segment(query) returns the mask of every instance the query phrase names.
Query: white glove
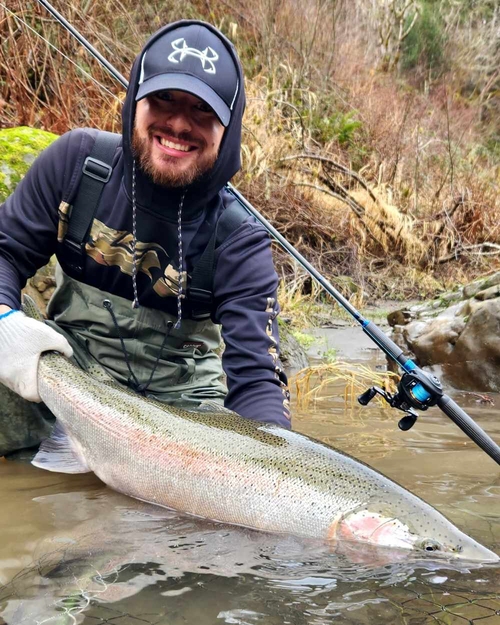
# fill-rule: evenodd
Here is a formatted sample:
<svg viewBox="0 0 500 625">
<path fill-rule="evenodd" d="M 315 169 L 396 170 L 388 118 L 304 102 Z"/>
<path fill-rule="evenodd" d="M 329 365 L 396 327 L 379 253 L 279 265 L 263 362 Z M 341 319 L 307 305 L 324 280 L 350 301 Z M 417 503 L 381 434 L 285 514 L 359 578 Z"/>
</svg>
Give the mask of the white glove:
<svg viewBox="0 0 500 625">
<path fill-rule="evenodd" d="M 38 389 L 38 382 L 37 375 L 39 360 L 42 352 L 52 350 L 58 351 L 68 357 L 72 357 L 73 351 L 66 338 L 44 323 L 28 317 L 22 311 L 13 311 L 0 318 L 0 382 L 27 400 L 35 402 L 42 402 Z"/>
</svg>

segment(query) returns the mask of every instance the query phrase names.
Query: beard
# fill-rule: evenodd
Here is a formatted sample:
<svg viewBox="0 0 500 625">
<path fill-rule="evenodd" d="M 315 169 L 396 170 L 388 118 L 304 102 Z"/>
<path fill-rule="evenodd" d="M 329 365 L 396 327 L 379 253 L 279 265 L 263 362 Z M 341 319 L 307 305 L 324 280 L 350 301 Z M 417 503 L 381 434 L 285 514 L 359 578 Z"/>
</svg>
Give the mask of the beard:
<svg viewBox="0 0 500 625">
<path fill-rule="evenodd" d="M 164 187 L 171 188 L 187 187 L 197 181 L 206 173 L 212 169 L 218 157 L 218 153 L 212 153 L 204 154 L 200 160 L 187 169 L 177 172 L 175 166 L 177 159 L 166 154 L 160 158 L 165 164 L 172 163 L 172 168 L 161 168 L 156 164 L 152 154 L 153 148 L 152 144 L 154 136 L 154 129 L 148 130 L 148 137 L 141 137 L 136 127 L 134 127 L 132 139 L 132 149 L 134 157 L 138 160 L 140 167 L 145 174 L 151 179 L 153 183 Z M 178 138 L 190 141 L 190 137 L 179 136 Z"/>
</svg>

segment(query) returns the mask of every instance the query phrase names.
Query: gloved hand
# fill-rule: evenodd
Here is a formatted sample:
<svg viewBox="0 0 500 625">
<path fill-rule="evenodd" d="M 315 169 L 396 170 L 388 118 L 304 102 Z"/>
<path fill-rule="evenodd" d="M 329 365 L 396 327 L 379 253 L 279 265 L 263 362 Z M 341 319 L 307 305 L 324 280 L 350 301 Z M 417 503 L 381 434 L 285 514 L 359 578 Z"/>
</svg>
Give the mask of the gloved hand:
<svg viewBox="0 0 500 625">
<path fill-rule="evenodd" d="M 42 322 L 28 317 L 22 311 L 12 311 L 0 317 L 0 382 L 27 400 L 37 402 L 42 401 L 38 391 L 37 371 L 41 353 L 45 351 L 56 350 L 68 357 L 72 357 L 73 351 L 66 338 Z"/>
</svg>

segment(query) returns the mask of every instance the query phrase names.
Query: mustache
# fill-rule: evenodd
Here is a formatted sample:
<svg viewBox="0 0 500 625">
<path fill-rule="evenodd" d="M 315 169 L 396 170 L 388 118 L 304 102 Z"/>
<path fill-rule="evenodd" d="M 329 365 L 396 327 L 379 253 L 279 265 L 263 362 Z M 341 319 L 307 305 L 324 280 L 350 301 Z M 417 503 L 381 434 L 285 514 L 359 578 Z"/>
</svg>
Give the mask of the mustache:
<svg viewBox="0 0 500 625">
<path fill-rule="evenodd" d="M 171 138 L 191 143 L 200 147 L 204 147 L 205 143 L 203 140 L 198 137 L 193 136 L 190 132 L 184 132 L 178 133 L 173 130 L 168 126 L 163 126 L 155 125 L 148 128 L 148 133 L 151 138 L 158 133 L 166 135 Z"/>
</svg>

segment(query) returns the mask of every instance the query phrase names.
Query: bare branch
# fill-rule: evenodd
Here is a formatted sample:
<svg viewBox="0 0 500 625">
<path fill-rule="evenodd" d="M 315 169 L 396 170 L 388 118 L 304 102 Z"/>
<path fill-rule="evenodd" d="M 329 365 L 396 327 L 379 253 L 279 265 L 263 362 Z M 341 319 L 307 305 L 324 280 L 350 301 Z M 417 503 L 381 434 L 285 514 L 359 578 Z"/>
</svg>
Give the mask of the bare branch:
<svg viewBox="0 0 500 625">
<path fill-rule="evenodd" d="M 437 264 L 442 264 L 452 260 L 456 260 L 461 256 L 465 254 L 472 254 L 480 256 L 496 256 L 500 255 L 500 245 L 490 242 L 484 242 L 479 244 L 461 246 L 446 256 L 442 257 L 437 260 Z M 490 249 L 493 251 L 486 251 Z"/>
<path fill-rule="evenodd" d="M 281 158 L 278 162 L 301 159 L 307 159 L 316 160 L 329 165 L 334 169 L 352 177 L 367 191 L 374 202 L 378 203 L 378 200 L 371 190 L 366 182 L 354 171 L 328 158 L 316 155 L 304 154 L 298 154 Z"/>
</svg>

